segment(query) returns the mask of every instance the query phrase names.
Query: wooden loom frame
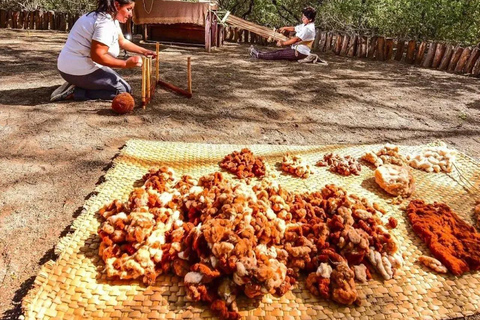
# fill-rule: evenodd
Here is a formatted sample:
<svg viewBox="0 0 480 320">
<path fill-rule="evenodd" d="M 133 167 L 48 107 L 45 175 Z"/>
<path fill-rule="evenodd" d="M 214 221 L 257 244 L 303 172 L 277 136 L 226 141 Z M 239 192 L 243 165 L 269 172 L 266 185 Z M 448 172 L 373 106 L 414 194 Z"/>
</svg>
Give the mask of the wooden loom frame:
<svg viewBox="0 0 480 320">
<path fill-rule="evenodd" d="M 154 92 L 157 85 L 175 92 L 188 98 L 193 97 L 192 90 L 191 61 L 191 57 L 187 57 L 187 90 L 185 90 L 165 81 L 160 79 L 159 70 L 159 49 L 160 45 L 159 42 L 156 42 L 156 50 L 155 73 L 155 80 L 152 85 L 151 77 L 152 79 L 152 57 L 142 57 L 142 80 L 141 84 L 142 104 L 143 109 L 145 109 L 147 104 L 150 102 Z"/>
</svg>

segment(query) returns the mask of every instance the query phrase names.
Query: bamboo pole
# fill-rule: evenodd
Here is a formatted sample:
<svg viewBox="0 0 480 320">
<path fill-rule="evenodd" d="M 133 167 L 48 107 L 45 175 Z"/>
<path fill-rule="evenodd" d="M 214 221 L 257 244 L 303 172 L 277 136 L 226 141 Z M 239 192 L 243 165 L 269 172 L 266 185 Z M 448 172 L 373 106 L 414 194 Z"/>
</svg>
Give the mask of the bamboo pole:
<svg viewBox="0 0 480 320">
<path fill-rule="evenodd" d="M 192 96 L 192 84 L 191 67 L 191 57 L 187 57 L 187 90 Z"/>
</svg>

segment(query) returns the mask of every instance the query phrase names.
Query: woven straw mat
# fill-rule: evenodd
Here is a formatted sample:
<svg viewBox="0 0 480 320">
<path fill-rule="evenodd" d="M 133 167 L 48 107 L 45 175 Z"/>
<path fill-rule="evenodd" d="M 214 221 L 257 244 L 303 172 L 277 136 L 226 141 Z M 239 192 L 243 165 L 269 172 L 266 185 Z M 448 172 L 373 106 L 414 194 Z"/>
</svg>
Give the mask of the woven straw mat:
<svg viewBox="0 0 480 320">
<path fill-rule="evenodd" d="M 140 280 L 110 280 L 102 273 L 103 263 L 98 254 L 99 239 L 97 229 L 101 223 L 96 211 L 114 199 L 126 200 L 135 183 L 153 166 L 167 165 L 173 168 L 178 176 L 189 174 L 196 178 L 220 170 L 219 163 L 225 155 L 247 146 L 255 155 L 263 156 L 272 168 L 277 168 L 286 152 L 302 156 L 313 168 L 314 174 L 304 180 L 277 172 L 277 181 L 291 191 L 319 190 L 326 184 L 333 183 L 343 187 L 349 192 L 365 197 L 387 209 L 387 214 L 398 219 L 398 227 L 392 231 L 397 238 L 405 258 L 405 266 L 397 272 L 395 279 L 384 281 L 377 277 L 365 284 L 356 284 L 363 302 L 361 306 L 344 306 L 312 296 L 305 287 L 304 279 L 300 280 L 295 288 L 281 297 L 265 296 L 262 301 L 251 301 L 246 298 L 238 297 L 238 305 L 242 319 L 394 319 L 398 318 L 435 319 L 467 316 L 480 311 L 480 272 L 472 272 L 459 277 L 438 274 L 428 270 L 416 261 L 420 255 L 430 255 L 429 250 L 415 234 L 407 220 L 405 212 L 389 202 L 390 197 L 375 184 L 372 169 L 363 165 L 361 175 L 345 177 L 330 172 L 324 167 L 316 167 L 315 163 L 328 152 L 359 157 L 367 151 L 377 151 L 382 145 L 358 146 L 320 146 L 226 145 L 170 143 L 136 140 L 130 140 L 115 160 L 112 168 L 105 174 L 105 182 L 96 188 L 97 195 L 87 200 L 82 213 L 73 223 L 74 232 L 61 240 L 56 248 L 58 259 L 44 264 L 35 281 L 35 286 L 23 301 L 26 319 L 102 319 L 174 319 L 189 318 L 216 319 L 206 304 L 190 302 L 187 298 L 182 279 L 170 274 L 160 276 L 154 285 L 146 286 Z M 480 164 L 459 152 L 453 173 L 428 173 L 412 169 L 417 183 L 416 197 L 430 202 L 437 201 L 446 203 L 466 221 L 473 224 L 472 215 L 480 173 Z M 424 146 L 400 146 L 400 154 L 421 150 Z M 229 174 L 225 174 L 232 180 L 237 179 Z M 476 184 L 470 186 L 466 179 Z"/>
</svg>

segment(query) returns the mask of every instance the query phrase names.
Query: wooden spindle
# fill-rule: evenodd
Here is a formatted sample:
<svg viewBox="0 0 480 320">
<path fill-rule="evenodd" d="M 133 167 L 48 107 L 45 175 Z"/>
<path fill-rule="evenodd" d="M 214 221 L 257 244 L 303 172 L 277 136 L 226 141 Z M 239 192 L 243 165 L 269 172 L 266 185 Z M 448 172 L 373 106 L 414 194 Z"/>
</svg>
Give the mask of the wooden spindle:
<svg viewBox="0 0 480 320">
<path fill-rule="evenodd" d="M 187 90 L 191 95 L 192 93 L 192 84 L 191 67 L 191 57 L 187 57 Z"/>
</svg>

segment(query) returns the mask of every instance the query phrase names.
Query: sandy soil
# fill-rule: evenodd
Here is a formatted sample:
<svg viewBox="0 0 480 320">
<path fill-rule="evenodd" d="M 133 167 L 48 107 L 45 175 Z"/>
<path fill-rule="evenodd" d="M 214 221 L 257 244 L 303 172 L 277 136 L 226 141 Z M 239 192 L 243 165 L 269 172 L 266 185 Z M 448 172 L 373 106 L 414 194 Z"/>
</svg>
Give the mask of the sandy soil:
<svg viewBox="0 0 480 320">
<path fill-rule="evenodd" d="M 139 108 L 129 115 L 119 116 L 110 111 L 110 102 L 49 102 L 50 93 L 63 82 L 56 71 L 56 58 L 66 38 L 66 33 L 0 30 L 0 200 L 0 313 L 5 318 L 17 318 L 20 311 L 20 301 L 32 285 L 41 265 L 55 257 L 53 248 L 60 238 L 68 233 L 70 225 L 122 146 L 130 138 L 209 143 L 284 144 L 362 144 L 390 142 L 404 144 L 427 143 L 439 139 L 476 158 L 480 149 L 480 83 L 478 79 L 418 68 L 401 63 L 382 63 L 325 55 L 330 66 L 302 65 L 297 63 L 256 61 L 247 56 L 247 45 L 229 44 L 212 54 L 206 54 L 200 48 L 164 47 L 161 56 L 161 73 L 163 78 L 180 86 L 186 86 L 186 56 L 192 56 L 194 98 L 187 99 L 159 89 L 147 110 Z M 141 72 L 137 69 L 120 72 L 132 84 L 138 104 Z"/>
</svg>

